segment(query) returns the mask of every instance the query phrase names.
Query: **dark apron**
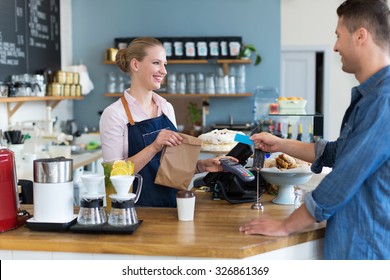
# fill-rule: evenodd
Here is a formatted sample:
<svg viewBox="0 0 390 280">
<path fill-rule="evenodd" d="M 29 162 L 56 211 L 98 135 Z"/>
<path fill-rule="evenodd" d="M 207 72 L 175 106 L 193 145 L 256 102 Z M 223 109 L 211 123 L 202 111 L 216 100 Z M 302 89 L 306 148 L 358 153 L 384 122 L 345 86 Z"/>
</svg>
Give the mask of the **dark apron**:
<svg viewBox="0 0 390 280">
<path fill-rule="evenodd" d="M 147 146 L 154 142 L 161 129 L 168 129 L 178 131 L 168 117 L 163 114 L 161 116 L 135 123 L 130 112 L 126 99 L 122 95 L 121 100 L 125 109 L 129 122 L 127 125 L 128 131 L 128 157 L 134 156 Z M 140 170 L 139 173 L 143 178 L 143 184 L 141 193 L 137 203 L 138 206 L 161 207 L 176 207 L 176 194 L 178 190 L 173 188 L 163 186 L 155 184 L 154 182 L 160 163 L 161 151 L 153 157 L 151 161 Z M 135 189 L 138 182 L 134 182 Z"/>
</svg>

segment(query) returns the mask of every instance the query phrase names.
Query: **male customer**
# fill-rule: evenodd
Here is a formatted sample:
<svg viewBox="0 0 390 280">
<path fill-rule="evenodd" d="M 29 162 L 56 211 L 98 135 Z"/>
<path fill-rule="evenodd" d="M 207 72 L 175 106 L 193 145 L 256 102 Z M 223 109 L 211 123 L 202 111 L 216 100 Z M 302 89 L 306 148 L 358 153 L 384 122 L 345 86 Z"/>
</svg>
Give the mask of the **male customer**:
<svg viewBox="0 0 390 280">
<path fill-rule="evenodd" d="M 266 133 L 256 134 L 250 138 L 262 149 L 271 152 L 279 151 L 313 163 L 312 172 L 320 173 L 323 166 L 332 167 L 332 172 L 327 175 L 315 190 L 305 196 L 305 203 L 285 220 L 275 220 L 263 218 L 254 220 L 240 227 L 240 231 L 250 234 L 259 234 L 277 236 L 286 236 L 300 230 L 316 221 L 327 221 L 325 240 L 325 259 L 390 259 L 390 60 L 389 56 L 390 46 L 389 9 L 386 0 L 347 0 L 338 7 L 337 12 L 339 18 L 336 30 L 337 39 L 333 50 L 340 53 L 343 71 L 354 74 L 360 85 L 352 89 L 351 103 L 344 116 L 339 138 L 333 142 L 320 141 L 314 144 L 279 138 Z"/>
</svg>

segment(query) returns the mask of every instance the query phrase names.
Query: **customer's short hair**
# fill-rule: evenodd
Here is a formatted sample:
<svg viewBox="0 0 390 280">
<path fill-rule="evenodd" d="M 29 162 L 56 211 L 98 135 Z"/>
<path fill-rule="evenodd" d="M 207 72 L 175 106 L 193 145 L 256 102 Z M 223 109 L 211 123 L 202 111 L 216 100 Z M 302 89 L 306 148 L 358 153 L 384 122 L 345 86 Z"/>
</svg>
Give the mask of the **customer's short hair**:
<svg viewBox="0 0 390 280">
<path fill-rule="evenodd" d="M 351 33 L 362 27 L 368 30 L 371 34 L 375 43 L 382 48 L 389 48 L 390 42 L 390 27 L 389 20 L 390 14 L 387 0 L 347 0 L 340 5 L 337 10 L 338 17 L 343 19 L 344 24 Z"/>
</svg>

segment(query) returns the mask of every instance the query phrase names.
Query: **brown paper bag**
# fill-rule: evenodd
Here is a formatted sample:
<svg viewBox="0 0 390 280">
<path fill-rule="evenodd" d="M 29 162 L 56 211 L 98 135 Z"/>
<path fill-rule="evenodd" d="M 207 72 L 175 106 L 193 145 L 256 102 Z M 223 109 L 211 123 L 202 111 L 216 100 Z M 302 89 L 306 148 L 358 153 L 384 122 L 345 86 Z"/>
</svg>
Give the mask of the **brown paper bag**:
<svg viewBox="0 0 390 280">
<path fill-rule="evenodd" d="M 160 165 L 155 180 L 155 184 L 157 184 L 182 190 L 186 190 L 188 187 L 195 173 L 196 165 L 199 155 L 202 141 L 195 137 L 180 133 L 179 133 L 183 139 L 182 145 L 171 147 L 168 146 L 164 148 L 160 161 Z"/>
</svg>

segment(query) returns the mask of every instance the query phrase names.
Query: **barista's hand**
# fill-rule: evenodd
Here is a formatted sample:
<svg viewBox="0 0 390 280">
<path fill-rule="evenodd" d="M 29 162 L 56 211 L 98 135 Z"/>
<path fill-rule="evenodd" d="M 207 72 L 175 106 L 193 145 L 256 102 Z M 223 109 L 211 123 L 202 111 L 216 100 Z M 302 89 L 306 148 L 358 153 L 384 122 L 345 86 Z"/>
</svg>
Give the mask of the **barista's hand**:
<svg viewBox="0 0 390 280">
<path fill-rule="evenodd" d="M 156 139 L 153 143 L 157 151 L 161 151 L 164 146 L 169 146 L 171 147 L 176 146 L 181 144 L 183 139 L 177 132 L 170 130 L 164 129 L 159 132 L 159 133 Z"/>
<path fill-rule="evenodd" d="M 228 156 L 218 156 L 220 157 L 206 159 L 202 160 L 198 160 L 196 168 L 197 173 L 208 172 L 219 172 L 223 171 L 223 169 L 220 163 L 220 159 L 225 157 L 229 158 L 235 162 L 239 162 L 238 161 L 236 158 Z"/>
<path fill-rule="evenodd" d="M 254 144 L 255 148 L 258 148 L 266 152 L 276 152 L 280 151 L 280 146 L 283 139 L 280 138 L 267 132 L 260 132 L 262 133 L 258 133 L 251 136 L 250 139 L 254 141 Z"/>
</svg>

